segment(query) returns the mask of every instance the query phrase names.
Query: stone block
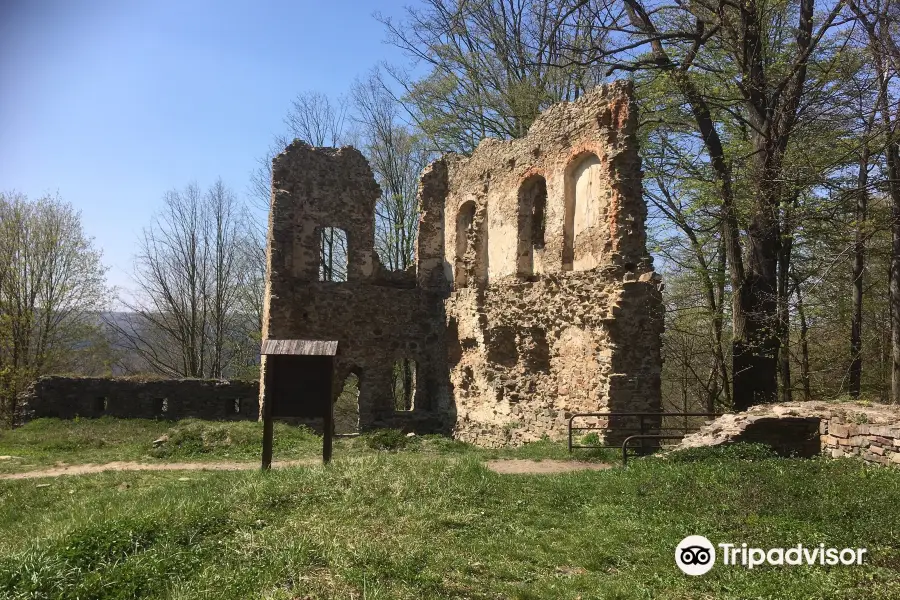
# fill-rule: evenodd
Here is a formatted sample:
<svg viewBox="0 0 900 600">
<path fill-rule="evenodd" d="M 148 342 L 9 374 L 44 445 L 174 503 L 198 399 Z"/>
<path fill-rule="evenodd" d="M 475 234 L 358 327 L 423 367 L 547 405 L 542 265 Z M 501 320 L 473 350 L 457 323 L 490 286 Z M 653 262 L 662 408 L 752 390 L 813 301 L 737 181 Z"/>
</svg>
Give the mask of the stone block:
<svg viewBox="0 0 900 600">
<path fill-rule="evenodd" d="M 840 438 L 847 438 L 849 434 L 847 425 L 832 422 L 829 427 L 829 432 L 832 436 Z"/>
</svg>

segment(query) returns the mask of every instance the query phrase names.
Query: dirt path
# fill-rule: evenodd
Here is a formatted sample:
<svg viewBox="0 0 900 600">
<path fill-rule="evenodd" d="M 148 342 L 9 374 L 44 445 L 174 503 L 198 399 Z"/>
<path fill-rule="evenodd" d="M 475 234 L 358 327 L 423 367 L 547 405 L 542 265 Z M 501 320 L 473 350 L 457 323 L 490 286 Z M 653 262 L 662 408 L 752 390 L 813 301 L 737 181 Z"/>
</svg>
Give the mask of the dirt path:
<svg viewBox="0 0 900 600">
<path fill-rule="evenodd" d="M 15 480 L 99 473 L 107 471 L 181 471 L 192 470 L 227 471 L 259 469 L 259 462 L 235 462 L 221 461 L 214 462 L 162 463 L 158 464 L 133 462 L 115 462 L 100 464 L 60 465 L 45 469 L 18 473 L 0 474 L 0 480 Z M 279 468 L 293 466 L 309 466 L 321 462 L 314 459 L 303 459 L 287 461 L 273 461 L 273 468 Z"/>
<path fill-rule="evenodd" d="M 0 480 L 16 480 L 59 477 L 59 476 L 91 474 L 112 471 L 228 471 L 259 469 L 259 462 L 237 462 L 233 461 L 166 463 L 147 463 L 118 461 L 102 464 L 59 465 L 44 469 L 16 473 L 0 474 Z M 499 474 L 552 474 L 583 470 L 604 470 L 612 467 L 611 464 L 547 459 L 541 461 L 518 459 L 486 461 L 485 467 Z M 321 463 L 318 459 L 301 459 L 297 460 L 273 462 L 273 468 L 281 468 L 295 466 L 310 466 Z"/>
<path fill-rule="evenodd" d="M 583 470 L 603 470 L 611 468 L 613 465 L 605 463 L 596 463 L 579 461 L 557 460 L 548 459 L 539 461 L 518 459 L 492 460 L 486 463 L 487 468 L 501 474 L 552 474 Z"/>
</svg>

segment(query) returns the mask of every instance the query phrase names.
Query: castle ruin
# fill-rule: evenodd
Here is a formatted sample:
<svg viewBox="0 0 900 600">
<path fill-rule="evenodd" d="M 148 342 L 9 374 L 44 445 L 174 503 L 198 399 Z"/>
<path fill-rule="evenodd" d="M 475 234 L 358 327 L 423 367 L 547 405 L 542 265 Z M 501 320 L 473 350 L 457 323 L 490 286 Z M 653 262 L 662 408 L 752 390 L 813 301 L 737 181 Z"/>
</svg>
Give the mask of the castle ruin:
<svg viewBox="0 0 900 600">
<path fill-rule="evenodd" d="M 262 339 L 338 340 L 334 377 L 335 398 L 349 374 L 358 376 L 359 429 L 394 427 L 420 432 L 441 431 L 480 445 L 516 444 L 565 434 L 568 417 L 575 412 L 660 411 L 660 338 L 663 327 L 662 288 L 647 251 L 636 116 L 629 83 L 603 85 L 573 102 L 554 105 L 540 115 L 524 138 L 507 141 L 484 139 L 471 156 L 445 155 L 423 170 L 418 195 L 420 213 L 414 270 L 386 271 L 375 251 L 375 206 L 381 192 L 363 155 L 354 148 L 315 148 L 296 140 L 273 160 L 272 200 L 269 221 L 267 279 Z M 409 410 L 397 410 L 392 389 L 397 361 L 414 361 L 415 394 Z M 333 244 L 337 232 L 347 268 L 336 281 L 323 261 L 326 235 Z M 267 402 L 263 384 L 259 402 Z"/>
</svg>

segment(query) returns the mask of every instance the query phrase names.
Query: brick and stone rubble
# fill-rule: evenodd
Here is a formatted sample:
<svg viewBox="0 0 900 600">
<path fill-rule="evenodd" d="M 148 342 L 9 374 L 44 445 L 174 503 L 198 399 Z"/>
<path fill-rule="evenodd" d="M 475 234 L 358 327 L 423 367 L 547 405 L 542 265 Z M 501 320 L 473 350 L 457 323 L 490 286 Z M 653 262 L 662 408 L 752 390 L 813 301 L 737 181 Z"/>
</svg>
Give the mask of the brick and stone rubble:
<svg viewBox="0 0 900 600">
<path fill-rule="evenodd" d="M 770 446 L 783 455 L 807 457 L 822 455 L 833 458 L 856 457 L 870 464 L 887 465 L 900 465 L 900 407 L 888 405 L 868 405 L 849 402 L 794 402 L 757 406 L 741 413 L 727 414 L 711 422 L 696 433 L 686 437 L 676 449 L 721 445 L 742 442 L 762 443 Z"/>
</svg>

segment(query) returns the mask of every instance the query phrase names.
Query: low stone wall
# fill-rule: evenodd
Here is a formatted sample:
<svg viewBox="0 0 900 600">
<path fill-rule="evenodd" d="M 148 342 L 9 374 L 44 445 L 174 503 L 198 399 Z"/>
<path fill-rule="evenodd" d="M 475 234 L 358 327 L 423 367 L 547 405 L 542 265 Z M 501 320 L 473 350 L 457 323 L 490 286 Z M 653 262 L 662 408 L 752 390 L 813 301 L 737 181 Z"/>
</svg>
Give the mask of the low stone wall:
<svg viewBox="0 0 900 600">
<path fill-rule="evenodd" d="M 48 376 L 38 379 L 21 397 L 23 415 L 26 420 L 43 417 L 67 418 L 112 416 L 122 418 L 152 418 L 177 419 L 190 417 L 213 420 L 257 420 L 259 413 L 258 397 L 259 386 L 257 381 L 230 381 L 191 379 L 160 380 L 152 379 Z"/>
<path fill-rule="evenodd" d="M 889 425 L 871 425 L 864 423 L 843 423 L 833 420 L 825 423 L 825 432 L 821 439 L 823 452 L 828 452 L 832 457 L 853 456 L 858 456 L 867 462 L 885 465 L 890 464 L 900 465 L 900 423 Z"/>
<path fill-rule="evenodd" d="M 795 402 L 754 407 L 745 412 L 725 415 L 711 422 L 696 433 L 686 437 L 676 449 L 742 442 L 765 443 L 781 454 L 807 457 L 821 454 L 832 457 L 857 456 L 869 464 L 900 465 L 900 406 L 876 405 L 865 406 L 853 403 Z"/>
</svg>

